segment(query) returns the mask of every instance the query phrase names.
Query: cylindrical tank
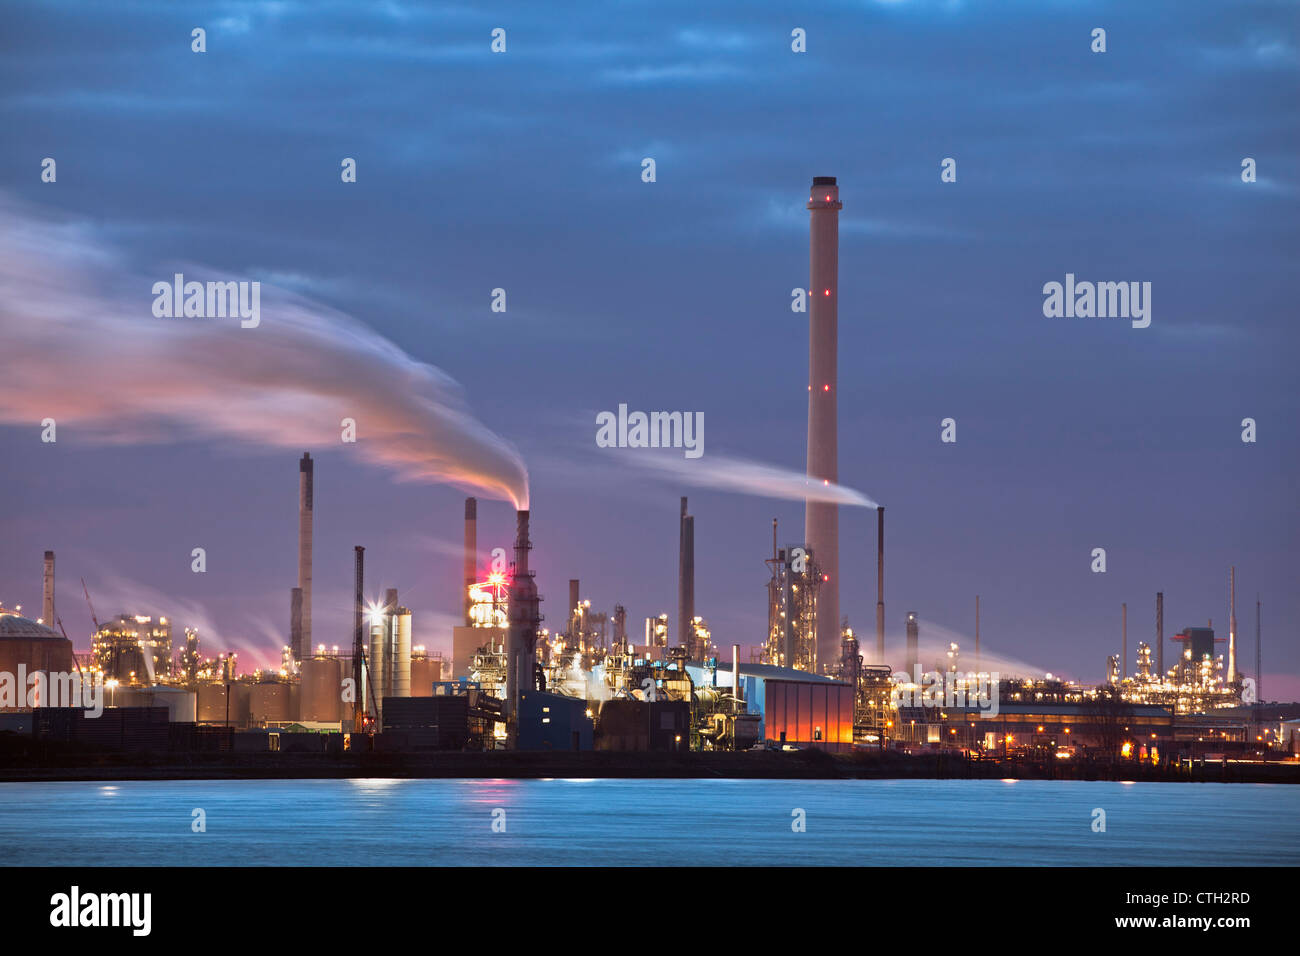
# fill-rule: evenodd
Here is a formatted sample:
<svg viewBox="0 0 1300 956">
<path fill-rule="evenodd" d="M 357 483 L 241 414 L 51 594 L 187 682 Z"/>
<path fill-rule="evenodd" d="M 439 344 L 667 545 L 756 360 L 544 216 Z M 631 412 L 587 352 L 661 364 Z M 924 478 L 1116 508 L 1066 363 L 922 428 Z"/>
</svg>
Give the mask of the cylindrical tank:
<svg viewBox="0 0 1300 956">
<path fill-rule="evenodd" d="M 20 665 L 28 675 L 38 671 L 67 674 L 74 670 L 71 642 L 52 629 L 28 619 L 6 611 L 0 614 L 0 671 L 12 675 L 11 680 L 16 681 Z M 19 708 L 26 706 L 30 686 L 14 690 L 14 703 Z M 37 701 L 43 705 L 50 701 Z"/>
<path fill-rule="evenodd" d="M 169 722 L 195 722 L 197 714 L 197 695 L 193 692 L 182 688 L 159 685 L 144 687 L 118 687 L 113 695 L 117 707 L 167 707 L 169 712 Z"/>
<path fill-rule="evenodd" d="M 197 718 L 199 722 L 219 724 L 224 723 L 226 719 L 226 704 L 227 690 L 226 685 L 219 683 L 203 683 L 197 687 Z"/>
<path fill-rule="evenodd" d="M 264 725 L 271 722 L 286 722 L 291 721 L 289 685 L 284 683 L 269 682 L 252 685 L 249 698 L 249 712 L 251 724 Z"/>
<path fill-rule="evenodd" d="M 376 623 L 371 626 L 367 661 L 369 672 L 365 693 L 368 699 L 373 695 L 375 706 L 371 708 L 371 712 L 378 713 L 386 692 L 384 682 L 385 678 L 384 655 L 384 630 L 381 623 Z"/>
<path fill-rule="evenodd" d="M 249 719 L 250 684 L 235 681 L 230 684 L 215 682 L 198 685 L 196 712 L 198 723 L 225 724 L 228 718 L 231 727 L 247 727 Z M 227 694 L 229 698 L 227 709 Z"/>
<path fill-rule="evenodd" d="M 398 607 L 397 612 L 395 641 L 392 658 L 391 689 L 391 697 L 411 697 L 411 640 L 412 614 L 408 608 Z"/>
<path fill-rule="evenodd" d="M 306 721 L 336 722 L 341 720 L 342 674 L 342 660 L 337 657 L 317 656 L 301 662 L 301 681 L 299 719 Z"/>
<path fill-rule="evenodd" d="M 427 697 L 432 696 L 432 685 L 442 680 L 442 659 L 430 657 L 426 655 L 412 656 L 410 663 L 410 696 L 417 697 Z"/>
</svg>

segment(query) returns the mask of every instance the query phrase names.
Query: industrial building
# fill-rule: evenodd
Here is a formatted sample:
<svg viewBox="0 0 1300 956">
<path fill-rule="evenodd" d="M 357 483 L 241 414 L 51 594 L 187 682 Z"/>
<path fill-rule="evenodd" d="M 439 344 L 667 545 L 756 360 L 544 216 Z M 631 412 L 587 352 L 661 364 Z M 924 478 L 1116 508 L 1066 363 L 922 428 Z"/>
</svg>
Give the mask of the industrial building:
<svg viewBox="0 0 1300 956">
<path fill-rule="evenodd" d="M 773 744 L 842 752 L 850 750 L 854 742 L 854 692 L 851 684 L 800 670 L 755 663 L 741 663 L 728 666 L 719 663 L 716 669 L 693 666 L 687 667 L 693 679 L 698 685 L 733 685 L 733 675 L 738 675 L 740 696 L 747 706 L 747 712 L 758 716 L 757 739 Z"/>
</svg>

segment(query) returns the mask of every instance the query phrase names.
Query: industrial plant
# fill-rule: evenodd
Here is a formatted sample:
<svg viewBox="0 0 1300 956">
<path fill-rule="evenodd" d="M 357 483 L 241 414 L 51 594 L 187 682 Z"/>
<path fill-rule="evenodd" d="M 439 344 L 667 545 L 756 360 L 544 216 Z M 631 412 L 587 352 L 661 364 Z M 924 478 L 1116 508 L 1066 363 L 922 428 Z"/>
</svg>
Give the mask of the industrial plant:
<svg viewBox="0 0 1300 956">
<path fill-rule="evenodd" d="M 101 621 L 84 580 L 78 588 L 94 623 L 89 652 L 78 652 L 63 628 L 55 598 L 55 555 L 44 553 L 40 616 L 0 606 L 0 728 L 42 738 L 134 749 L 428 753 L 452 751 L 639 751 L 683 754 L 702 751 L 949 752 L 968 760 L 1128 760 L 1155 765 L 1235 756 L 1292 760 L 1300 750 L 1300 726 L 1261 705 L 1257 601 L 1254 677 L 1242 673 L 1234 567 L 1228 572 L 1228 637 L 1217 637 L 1212 622 L 1165 635 L 1163 594 L 1154 595 L 1154 628 L 1129 651 L 1127 605 L 1122 608 L 1120 652 L 1108 655 L 1106 680 L 1091 687 L 1047 675 L 997 674 L 982 659 L 978 596 L 974 596 L 974 642 L 968 666 L 957 643 L 949 643 L 938 660 L 923 659 L 918 612 L 903 613 L 902 670 L 887 664 L 884 507 L 876 508 L 876 640 L 865 643 L 841 615 L 838 506 L 819 497 L 807 499 L 804 528 L 784 540 L 774 518 L 768 566 L 766 632 L 714 635 L 695 588 L 696 526 L 687 497 L 679 499 L 676 614 L 654 609 L 629 627 L 627 607 L 594 608 L 574 577 L 562 599 L 543 602 L 535 569 L 547 563 L 545 541 L 533 542 L 528 509 L 517 510 L 512 559 L 485 561 L 478 544 L 478 499 L 465 499 L 457 623 L 447 634 L 424 628 L 396 590 L 366 580 L 366 543 L 354 545 L 351 619 L 313 615 L 315 461 L 305 452 L 298 462 L 297 579 L 289 589 L 286 637 L 278 669 L 241 672 L 236 653 L 206 656 L 194 623 L 128 607 Z M 838 185 L 834 177 L 815 177 L 809 196 L 810 237 L 807 479 L 815 485 L 838 484 L 837 413 Z M 75 675 L 106 694 L 101 716 L 56 698 L 48 680 L 34 697 L 12 674 Z M 545 602 L 555 627 L 543 627 Z"/>
</svg>

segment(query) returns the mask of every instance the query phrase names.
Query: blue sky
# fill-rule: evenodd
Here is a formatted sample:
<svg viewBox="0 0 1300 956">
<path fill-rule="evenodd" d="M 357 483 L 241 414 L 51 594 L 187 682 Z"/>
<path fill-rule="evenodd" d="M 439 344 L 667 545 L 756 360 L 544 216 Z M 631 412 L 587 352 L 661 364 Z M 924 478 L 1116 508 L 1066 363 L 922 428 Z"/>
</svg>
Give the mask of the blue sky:
<svg viewBox="0 0 1300 956">
<path fill-rule="evenodd" d="M 478 418 L 519 449 L 531 472 L 536 560 L 550 625 L 559 624 L 569 576 L 599 608 L 625 604 L 631 621 L 675 608 L 677 496 L 688 493 L 696 520 L 698 606 L 720 643 L 760 641 L 771 518 L 790 542 L 802 532 L 801 504 L 690 488 L 652 479 L 594 443 L 594 413 L 618 408 L 704 411 L 708 451 L 801 469 L 806 434 L 806 317 L 790 313 L 790 289 L 807 283 L 806 187 L 813 175 L 837 175 L 841 191 L 840 478 L 887 506 L 889 655 L 900 665 L 903 612 L 917 610 L 932 641 L 951 633 L 969 651 L 975 593 L 982 595 L 983 641 L 1008 657 L 1092 681 L 1119 644 L 1120 602 L 1129 602 L 1130 646 L 1154 633 L 1154 591 L 1165 591 L 1166 633 L 1227 615 L 1227 566 L 1237 565 L 1243 662 L 1253 670 L 1253 595 L 1264 600 L 1265 680 L 1300 697 L 1298 556 L 1295 276 L 1300 205 L 1296 3 L 827 3 L 810 10 L 774 3 L 433 4 L 8 2 L 0 14 L 0 192 L 54 219 L 69 216 L 137 273 L 167 278 L 177 262 L 274 284 L 347 314 L 458 381 Z M 71 633 L 90 629 L 75 584 L 84 574 L 101 615 L 136 609 L 201 620 L 218 645 L 273 651 L 284 638 L 295 568 L 297 453 L 198 437 L 109 446 L 73 434 L 43 447 L 35 424 L 0 425 L 0 600 L 38 606 L 40 551 L 60 553 L 60 608 Z M 456 588 L 461 489 L 394 480 L 342 447 L 318 447 L 315 638 L 346 644 L 352 544 L 366 544 L 373 587 L 396 586 L 416 612 L 417 641 L 446 647 Z M 1044 318 L 1041 287 L 1065 277 L 1152 282 L 1153 324 L 1142 331 L 1116 320 Z M 858 509 L 841 517 L 842 609 L 861 630 L 874 627 L 874 514 Z M 480 505 L 484 545 L 510 544 L 508 504 Z M 210 571 L 192 575 L 188 554 L 207 546 Z M 957 444 L 939 443 L 942 418 L 958 420 Z M 1107 574 L 1088 571 L 1092 548 L 1107 548 Z M 340 183 L 342 157 L 358 159 L 358 182 Z M 44 156 L 58 159 L 58 183 L 39 181 Z M 1259 442 L 1242 444 L 1240 420 L 1257 419 Z M 957 159 L 958 182 L 939 182 L 942 158 Z M 489 311 L 494 287 L 508 289 L 508 312 Z M 507 53 L 489 52 L 492 28 L 507 30 Z M 208 30 L 206 54 L 189 50 L 194 26 Z M 1107 53 L 1090 52 L 1092 28 L 1107 29 Z M 1257 160 L 1258 182 L 1241 182 L 1242 157 Z M 790 51 L 793 28 L 807 30 L 807 53 Z M 644 156 L 656 158 L 657 182 L 640 181 Z"/>
</svg>

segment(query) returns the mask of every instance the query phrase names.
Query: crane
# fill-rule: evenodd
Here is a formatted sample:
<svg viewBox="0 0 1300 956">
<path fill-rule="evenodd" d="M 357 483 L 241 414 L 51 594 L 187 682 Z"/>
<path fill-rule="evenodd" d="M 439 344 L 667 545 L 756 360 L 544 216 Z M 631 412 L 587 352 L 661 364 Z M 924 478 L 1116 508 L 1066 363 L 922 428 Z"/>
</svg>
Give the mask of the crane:
<svg viewBox="0 0 1300 956">
<path fill-rule="evenodd" d="M 85 583 L 84 578 L 80 578 L 83 588 L 83 592 L 85 595 L 86 599 L 96 631 L 97 633 L 101 627 L 98 621 Z"/>
</svg>

